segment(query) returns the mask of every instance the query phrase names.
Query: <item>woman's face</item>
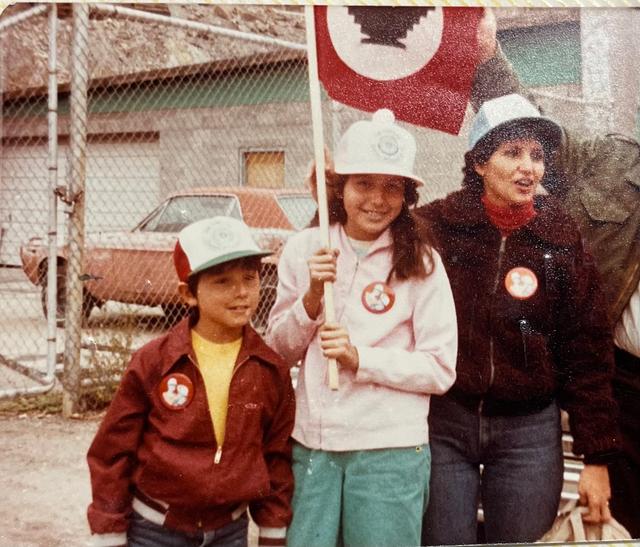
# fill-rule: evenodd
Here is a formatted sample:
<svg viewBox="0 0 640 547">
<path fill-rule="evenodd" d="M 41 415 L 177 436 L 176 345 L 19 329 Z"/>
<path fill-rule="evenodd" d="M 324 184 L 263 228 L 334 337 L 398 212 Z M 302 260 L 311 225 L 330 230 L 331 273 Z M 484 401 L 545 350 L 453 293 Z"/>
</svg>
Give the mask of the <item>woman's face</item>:
<svg viewBox="0 0 640 547">
<path fill-rule="evenodd" d="M 490 202 L 498 206 L 512 206 L 522 205 L 533 200 L 536 191 L 545 171 L 543 147 L 538 140 L 531 138 L 521 138 L 502 142 L 485 163 L 475 165 L 475 170 L 483 179 L 485 193 Z"/>
<path fill-rule="evenodd" d="M 404 199 L 405 179 L 401 177 L 388 175 L 357 174 L 349 175 L 345 183 L 343 193 L 343 202 L 347 217 L 344 227 L 348 236 L 356 240 L 373 241 L 397 218 L 401 211 Z"/>
</svg>

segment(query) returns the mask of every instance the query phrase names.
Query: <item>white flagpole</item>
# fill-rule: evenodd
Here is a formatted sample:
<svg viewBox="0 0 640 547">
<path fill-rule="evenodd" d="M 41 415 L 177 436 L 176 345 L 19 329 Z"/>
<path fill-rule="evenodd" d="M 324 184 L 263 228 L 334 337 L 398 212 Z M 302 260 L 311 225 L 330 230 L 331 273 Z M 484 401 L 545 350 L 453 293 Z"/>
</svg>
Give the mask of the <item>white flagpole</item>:
<svg viewBox="0 0 640 547">
<path fill-rule="evenodd" d="M 328 213 L 325 173 L 324 140 L 322 118 L 320 87 L 318 74 L 314 10 L 314 6 L 307 4 L 305 8 L 306 31 L 308 54 L 309 85 L 315 161 L 320 235 L 323 246 L 330 248 Z M 325 321 L 330 322 L 335 321 L 335 315 L 333 299 L 333 287 L 331 282 L 324 282 L 324 301 Z M 331 389 L 336 391 L 339 387 L 339 380 L 336 359 L 328 359 L 328 381 Z"/>
</svg>

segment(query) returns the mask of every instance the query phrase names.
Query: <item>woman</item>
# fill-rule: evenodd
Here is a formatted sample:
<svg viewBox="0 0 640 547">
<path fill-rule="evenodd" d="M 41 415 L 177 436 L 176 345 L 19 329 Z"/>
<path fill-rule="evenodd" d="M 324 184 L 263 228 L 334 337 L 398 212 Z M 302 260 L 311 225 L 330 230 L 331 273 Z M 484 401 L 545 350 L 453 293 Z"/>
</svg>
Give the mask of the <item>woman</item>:
<svg viewBox="0 0 640 547">
<path fill-rule="evenodd" d="M 435 238 L 451 282 L 458 317 L 459 347 L 456 382 L 446 396 L 434 398 L 429 418 L 432 454 L 431 499 L 424 522 L 423 539 L 427 544 L 463 544 L 476 542 L 478 500 L 482 502 L 487 542 L 525 542 L 537 540 L 549 529 L 557 512 L 563 479 L 560 416 L 560 406 L 568 411 L 576 453 L 584 454 L 586 464 L 579 483 L 580 494 L 590 507 L 589 519 L 597 521 L 609 519 L 608 500 L 610 493 L 606 462 L 617 447 L 615 408 L 611 395 L 612 347 L 610 327 L 592 258 L 583 250 L 580 235 L 568 216 L 549 200 L 538 195 L 546 168 L 560 142 L 560 126 L 545 118 L 523 97 L 513 94 L 485 102 L 475 118 L 465 159 L 463 189 L 418 210 Z"/>
<path fill-rule="evenodd" d="M 416 188 L 423 183 L 413 172 L 416 145 L 413 136 L 395 123 L 392 111 L 380 109 L 370 120 L 353 123 L 341 138 L 335 151 L 335 176 L 328 201 L 331 249 L 323 248 L 318 227 L 306 229 L 287 240 L 280 259 L 277 298 L 270 317 L 266 341 L 290 363 L 302 360 L 296 391 L 296 422 L 293 434 L 294 516 L 286 540 L 289 547 L 376 546 L 414 546 L 419 544 L 430 470 L 427 421 L 430 395 L 445 392 L 455 380 L 456 328 L 454 305 L 447 277 L 438 254 L 420 241 L 410 209 L 418 200 Z M 336 322 L 324 322 L 323 285 L 327 280 L 334 283 Z M 339 367 L 340 388 L 333 392 L 327 384 L 327 358 L 335 358 Z"/>
</svg>

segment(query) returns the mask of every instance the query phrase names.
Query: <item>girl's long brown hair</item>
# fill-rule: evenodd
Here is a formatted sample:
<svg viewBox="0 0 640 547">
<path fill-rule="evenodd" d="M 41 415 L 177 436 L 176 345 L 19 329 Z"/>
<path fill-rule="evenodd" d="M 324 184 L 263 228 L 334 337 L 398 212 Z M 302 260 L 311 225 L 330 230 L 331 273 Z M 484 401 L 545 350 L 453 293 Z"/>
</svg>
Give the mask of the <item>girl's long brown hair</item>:
<svg viewBox="0 0 640 547">
<path fill-rule="evenodd" d="M 410 211 L 418 201 L 418 195 L 416 185 L 411 179 L 405 179 L 403 208 L 390 226 L 393 239 L 393 254 L 392 258 L 393 266 L 387 278 L 388 283 L 394 277 L 399 280 L 407 280 L 413 278 L 423 279 L 432 273 L 434 265 L 431 242 L 427 240 L 424 233 L 419 233 L 416 222 Z M 329 224 L 338 222 L 343 225 L 347 222 L 347 215 L 343 201 L 343 190 L 349 175 L 338 175 L 332 174 L 327 181 L 327 192 Z M 308 226 L 319 226 L 319 220 L 317 212 Z M 427 257 L 428 268 L 425 267 L 423 256 Z"/>
</svg>

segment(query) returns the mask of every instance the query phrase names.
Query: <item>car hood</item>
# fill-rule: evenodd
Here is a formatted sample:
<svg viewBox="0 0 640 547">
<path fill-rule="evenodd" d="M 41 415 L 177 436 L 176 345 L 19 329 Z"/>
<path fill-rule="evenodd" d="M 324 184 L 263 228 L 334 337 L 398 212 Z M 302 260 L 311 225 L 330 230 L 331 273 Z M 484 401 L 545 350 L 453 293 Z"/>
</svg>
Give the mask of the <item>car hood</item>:
<svg viewBox="0 0 640 547">
<path fill-rule="evenodd" d="M 162 232 L 128 231 L 114 231 L 112 232 L 99 232 L 87 234 L 85 242 L 87 247 L 125 248 L 138 247 L 145 250 L 173 250 L 179 233 Z M 252 235 L 257 243 L 261 248 L 276 251 L 295 231 L 275 228 L 251 228 Z"/>
</svg>

